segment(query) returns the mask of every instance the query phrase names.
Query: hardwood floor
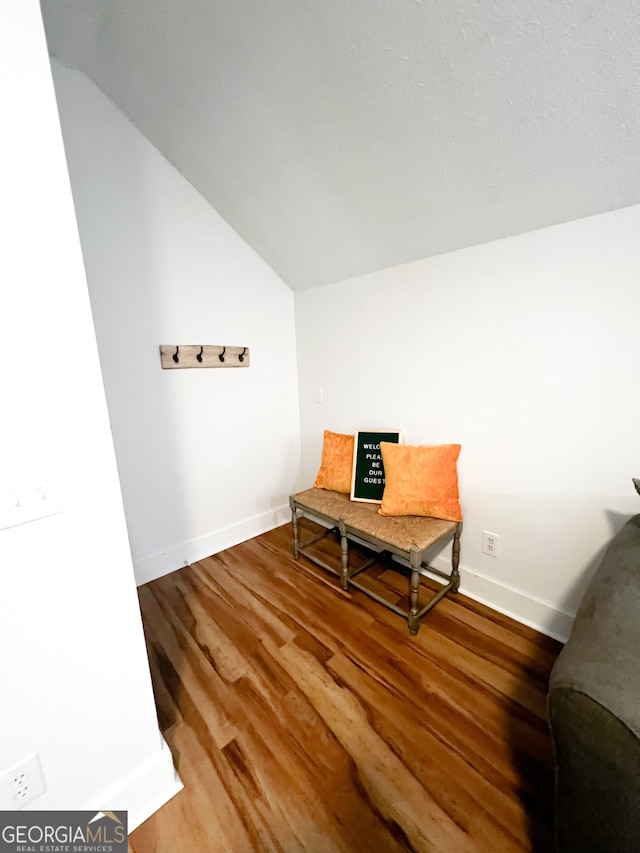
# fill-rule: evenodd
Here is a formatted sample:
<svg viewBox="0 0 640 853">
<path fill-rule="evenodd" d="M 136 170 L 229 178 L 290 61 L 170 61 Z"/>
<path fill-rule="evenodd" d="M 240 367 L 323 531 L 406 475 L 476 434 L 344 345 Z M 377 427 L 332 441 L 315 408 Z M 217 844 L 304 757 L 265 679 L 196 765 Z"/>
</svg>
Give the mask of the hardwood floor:
<svg viewBox="0 0 640 853">
<path fill-rule="evenodd" d="M 561 645 L 460 595 L 446 598 L 426 616 L 416 637 L 410 635 L 405 621 L 359 592 L 342 592 L 337 578 L 291 554 L 291 526 L 287 525 L 150 583 L 139 590 L 160 723 L 186 788 L 130 836 L 131 853 L 267 853 L 370 853 L 494 851 L 552 851 L 552 755 L 545 714 L 546 680 Z M 368 570 L 371 585 L 397 601 L 406 593 L 407 581 L 393 570 Z M 319 547 L 338 556 L 339 545 L 326 539 Z M 300 526 L 310 532 L 316 526 L 304 518 Z"/>
</svg>

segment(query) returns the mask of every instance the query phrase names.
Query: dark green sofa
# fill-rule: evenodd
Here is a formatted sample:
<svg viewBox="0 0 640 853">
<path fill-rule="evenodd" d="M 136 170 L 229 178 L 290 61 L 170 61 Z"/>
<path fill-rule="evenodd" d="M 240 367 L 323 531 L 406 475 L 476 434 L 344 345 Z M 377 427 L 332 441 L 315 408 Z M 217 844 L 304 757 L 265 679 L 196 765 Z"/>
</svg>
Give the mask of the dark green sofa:
<svg viewBox="0 0 640 853">
<path fill-rule="evenodd" d="M 548 699 L 549 719 L 556 757 L 556 834 L 558 851 L 569 853 L 640 853 L 640 514 L 629 520 L 611 542 L 582 600 L 569 639 L 558 658 L 551 674 Z"/>
</svg>

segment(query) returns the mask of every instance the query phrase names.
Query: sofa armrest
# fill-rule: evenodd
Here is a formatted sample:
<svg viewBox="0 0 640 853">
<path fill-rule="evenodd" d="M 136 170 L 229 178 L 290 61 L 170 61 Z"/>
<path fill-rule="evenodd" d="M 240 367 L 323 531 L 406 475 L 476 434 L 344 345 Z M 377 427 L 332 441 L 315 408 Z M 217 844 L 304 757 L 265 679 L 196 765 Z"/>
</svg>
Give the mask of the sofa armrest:
<svg viewBox="0 0 640 853">
<path fill-rule="evenodd" d="M 556 827 L 559 853 L 638 853 L 640 849 L 640 519 L 639 515 L 629 520 L 611 542 L 586 591 L 575 619 L 569 639 L 558 658 L 551 673 L 548 700 L 549 719 L 556 760 Z"/>
<path fill-rule="evenodd" d="M 550 693 L 549 712 L 556 758 L 556 829 L 557 847 L 560 853 L 638 853 L 640 849 L 640 741 L 619 719 L 588 696 L 571 689 L 560 688 Z"/>
</svg>

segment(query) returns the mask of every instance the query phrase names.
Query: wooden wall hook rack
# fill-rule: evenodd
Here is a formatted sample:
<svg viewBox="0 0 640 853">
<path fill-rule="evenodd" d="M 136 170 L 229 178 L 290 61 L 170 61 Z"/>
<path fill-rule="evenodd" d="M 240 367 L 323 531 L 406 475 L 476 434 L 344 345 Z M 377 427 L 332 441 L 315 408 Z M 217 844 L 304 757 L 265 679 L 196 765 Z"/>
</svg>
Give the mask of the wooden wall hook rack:
<svg viewBox="0 0 640 853">
<path fill-rule="evenodd" d="M 213 345 L 173 345 L 160 345 L 161 364 L 163 369 L 239 367 L 250 367 L 250 352 L 248 347 Z"/>
</svg>

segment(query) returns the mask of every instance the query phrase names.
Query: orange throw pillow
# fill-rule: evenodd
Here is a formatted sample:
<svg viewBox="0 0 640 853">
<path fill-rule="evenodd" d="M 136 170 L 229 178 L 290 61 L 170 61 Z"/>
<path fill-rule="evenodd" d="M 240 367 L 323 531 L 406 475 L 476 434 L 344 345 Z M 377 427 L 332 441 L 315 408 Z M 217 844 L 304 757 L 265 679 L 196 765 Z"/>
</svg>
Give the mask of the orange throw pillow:
<svg viewBox="0 0 640 853">
<path fill-rule="evenodd" d="M 434 517 L 454 521 L 462 521 L 462 515 L 459 500 L 457 468 L 457 461 L 461 448 L 459 444 L 432 446 L 414 446 L 380 442 L 385 478 L 385 487 L 379 513 L 387 516 L 410 515 Z"/>
<path fill-rule="evenodd" d="M 350 493 L 351 487 L 354 447 L 354 436 L 334 433 L 325 429 L 321 462 L 321 466 L 313 487 L 337 491 L 344 493 Z"/>
</svg>

